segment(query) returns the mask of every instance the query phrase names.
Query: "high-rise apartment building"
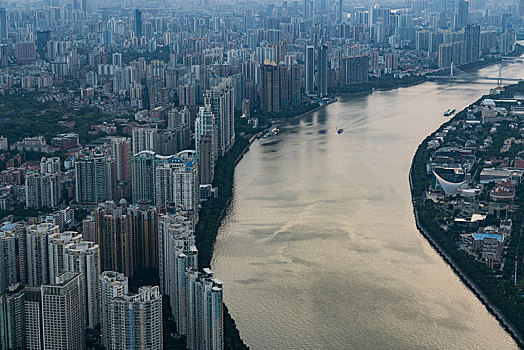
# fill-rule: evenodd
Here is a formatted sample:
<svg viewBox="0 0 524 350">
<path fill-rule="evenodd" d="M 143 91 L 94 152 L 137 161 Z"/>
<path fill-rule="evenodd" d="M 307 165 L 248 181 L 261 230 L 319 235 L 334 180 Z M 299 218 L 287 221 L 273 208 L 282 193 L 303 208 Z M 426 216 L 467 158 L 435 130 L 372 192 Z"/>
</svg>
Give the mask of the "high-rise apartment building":
<svg viewBox="0 0 524 350">
<path fill-rule="evenodd" d="M 144 349 L 153 350 L 163 350 L 163 344 L 162 305 L 162 297 L 158 286 L 141 286 L 136 294 L 129 294 L 114 298 L 110 310 L 112 314 L 112 350 L 118 350 Z"/>
<path fill-rule="evenodd" d="M 399 57 L 397 53 L 387 53 L 384 55 L 385 63 L 385 73 L 390 74 L 399 69 L 399 63 L 398 65 Z"/>
<path fill-rule="evenodd" d="M 202 135 L 200 138 L 199 145 L 198 149 L 199 149 L 199 180 L 200 184 L 212 184 L 214 177 L 214 166 L 215 164 L 213 154 L 213 140 L 211 135 Z"/>
<path fill-rule="evenodd" d="M 464 30 L 464 33 L 466 45 L 466 61 L 469 63 L 478 61 L 480 57 L 480 25 L 467 25 Z"/>
<path fill-rule="evenodd" d="M 152 207 L 148 201 L 143 201 L 128 208 L 128 213 L 132 216 L 133 243 L 134 251 L 133 256 L 134 258 L 135 270 L 140 270 L 158 268 L 158 215 L 156 207 Z"/>
<path fill-rule="evenodd" d="M 111 201 L 99 204 L 94 213 L 95 221 L 95 243 L 98 244 L 100 250 L 101 266 L 101 271 L 117 271 L 123 273 L 127 276 L 133 276 L 134 269 L 132 217 L 127 213 L 127 203 L 122 199 L 118 205 Z"/>
<path fill-rule="evenodd" d="M 280 106 L 294 106 L 299 105 L 301 101 L 300 96 L 300 86 L 301 72 L 300 67 L 296 61 L 286 66 L 280 66 Z"/>
<path fill-rule="evenodd" d="M 80 242 L 68 244 L 65 249 L 65 254 L 66 270 L 70 272 L 82 273 L 84 280 L 85 306 L 84 313 L 86 317 L 86 323 L 87 327 L 93 329 L 99 322 L 99 312 L 100 308 L 99 299 L 100 256 L 99 246 L 92 242 L 82 241 Z"/>
<path fill-rule="evenodd" d="M 195 269 L 190 269 L 186 274 L 186 291 L 187 315 L 186 319 L 187 335 L 187 348 L 195 350 L 198 349 L 223 349 L 224 345 L 223 334 L 223 283 L 213 277 L 213 272 L 205 267 L 204 272 L 200 273 Z"/>
<path fill-rule="evenodd" d="M 306 94 L 313 94 L 314 92 L 314 65 L 314 46 L 308 44 L 305 49 L 305 90 Z"/>
<path fill-rule="evenodd" d="M 67 271 L 69 271 L 66 267 L 66 258 L 65 254 L 66 248 L 69 244 L 74 243 L 78 243 L 82 240 L 82 236 L 78 232 L 72 231 L 67 231 L 65 232 L 60 232 L 49 235 L 48 241 L 49 261 L 49 281 L 55 281 L 56 277 Z"/>
<path fill-rule="evenodd" d="M 86 320 L 85 317 L 85 292 L 84 279 L 81 273 L 66 272 L 57 277 L 55 282 L 51 284 L 45 284 L 41 286 L 42 310 L 43 345 L 45 350 L 81 350 L 86 348 L 85 337 Z"/>
<path fill-rule="evenodd" d="M 217 124 L 218 140 L 218 155 L 222 155 L 233 146 L 235 139 L 235 122 L 234 117 L 235 99 L 235 95 L 233 87 L 231 83 L 227 81 L 222 81 L 221 83 L 211 89 L 206 91 L 204 95 L 205 105 L 210 105 Z"/>
<path fill-rule="evenodd" d="M 328 59 L 327 52 L 328 48 L 324 43 L 318 47 L 318 51 L 317 64 L 318 65 L 317 72 L 317 94 L 319 98 L 327 97 L 328 91 L 327 93 L 328 83 L 327 75 L 328 71 Z"/>
<path fill-rule="evenodd" d="M 0 294 L 11 286 L 17 283 L 17 279 L 16 254 L 16 237 L 14 232 L 10 231 L 0 231 Z"/>
<path fill-rule="evenodd" d="M 132 157 L 132 197 L 134 202 L 148 200 L 155 204 L 155 180 L 156 154 L 152 151 L 141 151 L 140 153 L 136 154 Z"/>
<path fill-rule="evenodd" d="M 456 29 L 460 29 L 463 28 L 469 24 L 469 1 L 467 0 L 457 0 L 456 5 Z"/>
<path fill-rule="evenodd" d="M 25 330 L 24 334 L 25 340 L 25 348 L 29 350 L 41 350 L 43 345 L 42 322 L 41 293 L 40 287 L 24 287 L 24 311 L 23 311 L 25 326 Z"/>
<path fill-rule="evenodd" d="M 200 154 L 200 140 L 203 135 L 208 135 L 211 137 L 212 145 L 213 158 L 216 158 L 218 155 L 218 127 L 216 118 L 211 109 L 211 105 L 207 105 L 207 106 L 198 108 L 200 109 L 195 120 L 195 148 L 197 156 L 201 155 Z"/>
<path fill-rule="evenodd" d="M 169 296 L 169 301 L 173 317 L 177 326 L 177 329 L 180 334 L 187 334 L 186 319 L 187 315 L 186 294 L 186 270 L 190 268 L 197 268 L 198 254 L 195 243 L 194 229 L 191 220 L 181 215 L 162 215 L 159 220 L 160 264 L 159 272 L 160 276 L 160 287 L 163 294 Z"/>
<path fill-rule="evenodd" d="M 187 160 L 180 157 L 163 157 L 157 156 L 156 160 L 155 177 L 155 205 L 167 205 L 171 204 L 182 207 L 186 210 L 196 210 L 199 202 L 198 197 L 199 184 L 198 177 L 198 163 L 193 160 Z"/>
<path fill-rule="evenodd" d="M 29 208 L 44 208 L 42 207 L 52 208 L 57 207 L 61 201 L 61 186 L 60 163 L 60 158 L 56 157 L 50 158 L 43 157 L 40 163 L 40 172 L 34 172 L 27 175 L 25 179 L 26 197 L 26 206 Z"/>
<path fill-rule="evenodd" d="M 143 33 L 142 13 L 139 9 L 135 9 L 134 15 L 135 23 L 135 27 L 134 29 L 136 37 L 139 38 L 143 35 L 142 31 Z"/>
<path fill-rule="evenodd" d="M 156 138 L 157 130 L 153 128 L 143 127 L 137 127 L 132 129 L 132 155 L 135 155 L 143 151 L 156 151 Z"/>
<path fill-rule="evenodd" d="M 129 138 L 121 137 L 114 137 L 111 141 L 111 156 L 115 161 L 115 168 L 116 172 L 115 175 L 116 181 L 122 181 L 131 182 L 131 162 L 132 152 L 131 141 Z"/>
<path fill-rule="evenodd" d="M 0 293 L 0 349 L 4 350 L 15 349 L 27 349 L 26 321 L 24 313 L 24 288 L 19 286 L 12 286 L 14 287 Z"/>
<path fill-rule="evenodd" d="M 22 263 L 21 274 L 22 282 L 30 286 L 38 287 L 39 286 L 50 282 L 49 263 L 50 263 L 49 254 L 49 237 L 54 234 L 60 231 L 58 226 L 50 223 L 40 223 L 42 224 L 29 225 L 25 230 L 24 244 L 20 244 L 20 249 L 26 250 L 21 255 L 26 260 Z"/>
<path fill-rule="evenodd" d="M 110 157 L 97 150 L 91 155 L 84 156 L 75 162 L 76 202 L 84 204 L 96 204 L 106 200 L 112 199 L 114 186 L 113 166 L 114 162 Z"/>
<path fill-rule="evenodd" d="M 269 62 L 267 59 L 261 66 L 261 108 L 264 113 L 278 113 L 280 110 L 280 83 L 279 68 L 275 62 Z"/>
<path fill-rule="evenodd" d="M 3 7 L 1 8 L 0 9 L 0 43 L 2 43 L 4 39 L 7 39 L 8 37 L 8 30 L 7 13 L 5 8 Z"/>
<path fill-rule="evenodd" d="M 451 66 L 452 64 L 456 66 L 461 65 L 466 63 L 467 52 L 466 47 L 466 42 L 462 41 L 452 42 L 454 43 L 441 44 L 439 47 L 439 51 L 438 64 L 439 68 L 446 68 Z"/>
<path fill-rule="evenodd" d="M 194 245 L 194 226 L 192 221 L 187 217 L 183 215 L 164 214 L 159 216 L 158 232 L 159 238 L 159 266 L 160 288 L 162 294 L 170 295 L 170 275 L 173 271 L 174 262 L 173 258 L 173 237 L 178 236 L 187 236 L 191 242 L 187 244 L 189 246 Z"/>
<path fill-rule="evenodd" d="M 100 297 L 100 313 L 101 335 L 102 345 L 107 349 L 112 349 L 112 342 L 113 316 L 111 312 L 112 304 L 114 298 L 121 297 L 128 294 L 128 279 L 124 274 L 113 271 L 104 271 L 100 277 L 100 289 L 99 293 Z"/>
<path fill-rule="evenodd" d="M 341 68 L 340 79 L 343 84 L 349 84 L 366 82 L 368 81 L 369 61 L 369 56 L 358 55 L 356 56 L 350 56 L 342 59 Z"/>
</svg>

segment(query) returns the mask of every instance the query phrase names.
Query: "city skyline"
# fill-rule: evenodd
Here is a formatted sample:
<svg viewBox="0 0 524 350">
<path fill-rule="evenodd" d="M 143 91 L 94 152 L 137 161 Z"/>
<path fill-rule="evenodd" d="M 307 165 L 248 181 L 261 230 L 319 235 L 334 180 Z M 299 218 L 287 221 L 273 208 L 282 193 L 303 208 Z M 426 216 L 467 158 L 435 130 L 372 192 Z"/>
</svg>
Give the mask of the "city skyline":
<svg viewBox="0 0 524 350">
<path fill-rule="evenodd" d="M 523 74 L 517 72 L 524 53 L 524 0 L 396 0 L 372 1 L 324 0 L 259 1 L 100 0 L 0 1 L 0 272 L 0 349 L 207 349 L 286 348 L 278 337 L 316 348 L 348 348 L 375 333 L 380 348 L 382 337 L 392 339 L 392 348 L 403 348 L 401 340 L 450 346 L 446 327 L 457 334 L 475 323 L 460 324 L 462 317 L 423 315 L 432 328 L 417 337 L 405 330 L 423 318 L 418 300 L 427 300 L 428 309 L 456 303 L 450 295 L 440 302 L 422 296 L 417 284 L 411 294 L 389 289 L 362 287 L 370 281 L 384 281 L 408 286 L 420 276 L 404 277 L 423 250 L 418 236 L 425 237 L 497 317 L 508 332 L 489 325 L 495 339 L 513 336 L 516 345 L 523 346 L 524 266 L 520 249 L 521 181 L 524 174 Z M 384 292 L 383 300 L 396 300 L 376 323 L 365 320 L 372 312 L 354 314 L 363 335 L 355 337 L 352 326 L 337 318 L 358 306 L 336 291 L 341 281 L 348 295 L 361 297 L 367 310 L 375 310 L 367 298 Z M 345 265 L 349 272 L 372 251 L 377 253 L 377 269 L 363 279 L 350 277 L 336 265 Z M 411 203 L 402 188 L 372 175 L 379 169 L 383 176 L 400 173 L 411 186 Z M 400 217 L 396 242 L 387 234 L 374 236 L 374 228 L 387 229 Z M 236 171 L 252 153 L 262 158 L 240 177 Z M 405 169 L 407 145 L 415 154 L 410 171 Z M 447 94 L 471 97 L 468 108 Z M 431 285 L 446 272 L 424 274 Z M 414 256 L 383 258 L 396 249 Z M 361 173 L 369 173 L 370 184 L 356 184 Z M 385 210 L 390 193 L 403 193 Z M 282 305 L 281 313 L 266 314 L 275 304 Z M 347 247 L 344 254 L 327 253 L 327 241 L 334 252 Z M 303 310 L 287 308 L 295 302 L 303 302 Z M 307 331 L 295 330 L 300 316 Z M 369 203 L 373 203 L 374 216 L 365 216 Z M 237 261 L 224 266 L 224 253 Z M 411 140 L 427 137 L 417 149 Z M 413 312 L 414 317 L 399 314 L 397 308 Z M 377 313 L 387 309 L 377 298 Z M 267 343 L 256 338 L 259 333 L 267 334 Z M 437 132 L 427 136 L 427 130 L 442 125 Z M 359 266 L 361 275 L 373 266 Z M 268 276 L 280 282 L 263 284 Z M 478 347 L 491 342 L 478 338 Z M 310 236 L 318 239 L 300 246 Z M 477 309 L 472 316 L 485 317 Z"/>
</svg>

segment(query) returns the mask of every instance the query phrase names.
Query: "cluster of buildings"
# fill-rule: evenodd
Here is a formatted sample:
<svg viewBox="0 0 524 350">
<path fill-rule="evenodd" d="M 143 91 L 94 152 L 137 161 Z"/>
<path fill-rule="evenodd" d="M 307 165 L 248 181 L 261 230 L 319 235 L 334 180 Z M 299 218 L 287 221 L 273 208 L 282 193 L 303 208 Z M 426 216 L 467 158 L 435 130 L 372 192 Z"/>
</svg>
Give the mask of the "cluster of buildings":
<svg viewBox="0 0 524 350">
<path fill-rule="evenodd" d="M 61 231 L 59 226 L 48 222 L 5 223 L 0 230 L 0 246 L 3 254 L 2 275 L 0 302 L 0 338 L 3 348 L 10 349 L 18 348 L 31 349 L 86 349 L 86 329 L 93 329 L 99 325 L 102 319 L 110 319 L 112 323 L 102 331 L 106 339 L 110 339 L 110 343 L 105 344 L 107 349 L 116 348 L 110 344 L 118 344 L 123 341 L 130 346 L 145 346 L 152 349 L 162 349 L 162 298 L 158 287 L 142 286 L 136 295 L 128 292 L 128 282 L 124 275 L 109 271 L 101 273 L 101 252 L 98 244 L 83 240 L 81 233 L 70 231 Z M 118 275 L 123 285 L 120 289 L 107 276 Z"/>
<path fill-rule="evenodd" d="M 288 1 L 281 4 L 244 3 L 223 5 L 223 12 L 215 12 L 209 0 L 184 4 L 170 1 L 145 2 L 137 0 L 118 1 L 111 7 L 94 0 L 88 1 L 58 0 L 41 3 L 41 7 L 15 3 L 0 12 L 0 24 L 4 29 L 0 35 L 0 90 L 4 92 L 14 89 L 49 91 L 67 95 L 78 103 L 94 104 L 111 113 L 132 113 L 147 110 L 153 119 L 163 110 L 166 114 L 171 107 L 187 107 L 194 117 L 204 102 L 206 92 L 227 82 L 233 89 L 235 109 L 246 99 L 263 114 L 277 112 L 282 108 L 290 108 L 306 100 L 301 92 L 322 98 L 326 97 L 330 88 L 340 85 L 366 82 L 369 76 L 426 74 L 436 69 L 476 62 L 492 55 L 506 55 L 515 49 L 517 37 L 522 33 L 524 6 L 520 1 L 493 1 L 444 0 L 435 2 L 413 1 L 395 6 L 374 4 L 368 7 L 352 5 L 343 1 Z M 64 92 L 59 89 L 65 80 L 74 80 L 81 93 Z"/>
<path fill-rule="evenodd" d="M 209 269 L 199 270 L 194 230 L 198 218 L 188 212 L 166 213 L 165 208 L 150 206 L 148 202 L 129 206 L 124 199 L 117 204 L 111 201 L 100 204 L 92 215 L 83 220 L 81 232 L 69 231 L 48 220 L 33 219 L 29 222 L 5 222 L 0 229 L 0 321 L 0 342 L 4 349 L 86 349 L 86 329 L 101 328 L 100 342 L 107 349 L 163 349 L 163 329 L 162 298 L 168 298 L 171 312 L 179 334 L 187 336 L 187 349 L 220 349 L 224 347 L 223 330 L 223 309 L 222 282 L 216 279 Z M 129 281 L 137 271 L 159 271 L 160 286 L 141 286 L 132 294 L 130 290 Z"/>
<path fill-rule="evenodd" d="M 510 96 L 502 89 L 494 89 L 491 95 L 466 110 L 464 117 L 449 124 L 434 135 L 427 145 L 430 156 L 426 166 L 427 174 L 433 179 L 426 195 L 436 203 L 437 210 L 449 218 L 438 222 L 457 242 L 457 247 L 492 269 L 503 269 L 506 262 L 506 249 L 511 242 L 513 222 L 519 204 L 518 189 L 523 179 L 524 171 L 524 119 L 519 106 L 524 97 L 517 94 Z M 499 132 L 510 136 L 503 138 L 498 137 Z"/>
<path fill-rule="evenodd" d="M 97 120 L 85 136 L 67 116 L 58 122 L 56 134 L 43 136 L 37 129 L 26 138 L 0 138 L 0 209 L 45 209 L 52 212 L 35 219 L 7 223 L 0 230 L 0 336 L 2 348 L 53 349 L 83 349 L 86 345 L 85 330 L 101 326 L 101 342 L 106 349 L 163 348 L 162 299 L 167 297 L 178 334 L 186 336 L 188 349 L 222 349 L 224 344 L 222 284 L 209 269 L 199 267 L 194 233 L 200 205 L 219 193 L 213 187 L 215 163 L 234 146 L 240 126 L 258 128 L 258 117 L 275 115 L 312 101 L 321 103 L 335 87 L 421 74 L 511 53 L 523 29 L 524 1 L 472 0 L 411 1 L 397 5 L 356 6 L 344 1 L 305 0 L 276 3 L 195 1 L 185 3 L 163 0 L 120 0 L 109 3 L 99 0 L 44 0 L 40 2 L 6 1 L 0 9 L 0 95 L 34 94 L 36 102 L 78 110 L 88 106 L 101 110 L 108 120 Z M 456 203 L 463 248 L 491 266 L 500 268 L 511 231 L 506 223 L 522 176 L 522 165 L 513 151 L 522 145 L 520 136 L 509 139 L 501 147 L 515 165 L 486 164 L 477 184 L 472 172 L 481 161 L 476 152 L 493 146 L 493 137 L 480 140 L 472 135 L 464 144 L 447 144 L 450 134 L 489 127 L 489 136 L 510 122 L 514 130 L 520 129 L 520 104 L 494 96 L 469 110 L 466 122 L 449 126 L 428 144 L 432 154 L 427 173 L 434 176 L 431 192 L 449 209 L 449 197 L 459 194 L 465 198 Z M 159 271 L 159 286 L 143 286 L 131 294 L 129 282 L 139 271 Z M 505 221 L 496 227 L 484 224 L 488 214 Z M 87 217 L 76 220 L 74 210 L 88 210 Z"/>
</svg>

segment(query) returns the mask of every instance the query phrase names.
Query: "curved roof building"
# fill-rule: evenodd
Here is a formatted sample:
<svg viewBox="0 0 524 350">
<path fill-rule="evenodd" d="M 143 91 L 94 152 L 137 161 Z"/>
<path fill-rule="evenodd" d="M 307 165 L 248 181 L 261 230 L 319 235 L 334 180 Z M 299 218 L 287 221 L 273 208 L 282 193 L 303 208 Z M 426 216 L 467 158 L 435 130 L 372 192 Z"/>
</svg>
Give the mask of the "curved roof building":
<svg viewBox="0 0 524 350">
<path fill-rule="evenodd" d="M 464 181 L 459 183 L 453 183 L 446 180 L 441 177 L 434 171 L 433 170 L 433 175 L 434 175 L 438 183 L 444 192 L 446 196 L 453 194 L 453 192 L 459 188 L 467 182 L 468 181 Z"/>
</svg>

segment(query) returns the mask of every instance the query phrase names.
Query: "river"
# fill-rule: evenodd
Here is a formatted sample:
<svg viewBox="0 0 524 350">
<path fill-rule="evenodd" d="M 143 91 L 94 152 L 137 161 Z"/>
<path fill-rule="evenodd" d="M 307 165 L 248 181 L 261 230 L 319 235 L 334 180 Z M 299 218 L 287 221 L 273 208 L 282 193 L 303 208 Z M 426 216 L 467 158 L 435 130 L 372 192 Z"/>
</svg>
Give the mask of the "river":
<svg viewBox="0 0 524 350">
<path fill-rule="evenodd" d="M 217 277 L 225 282 L 224 298 L 245 342 L 254 349 L 517 349 L 515 342 L 429 245 L 415 227 L 409 189 L 408 174 L 413 155 L 420 142 L 446 120 L 442 114 L 448 108 L 462 109 L 489 91 L 493 84 L 450 84 L 427 82 L 416 86 L 362 96 L 342 97 L 339 101 L 307 117 L 281 125 L 279 136 L 256 141 L 236 168 L 233 200 L 217 238 L 212 265 Z M 504 76 L 524 77 L 524 63 L 505 63 Z M 498 76 L 498 66 L 492 66 L 479 70 L 478 75 Z M 340 136 L 336 133 L 337 126 L 346 129 Z"/>
</svg>

